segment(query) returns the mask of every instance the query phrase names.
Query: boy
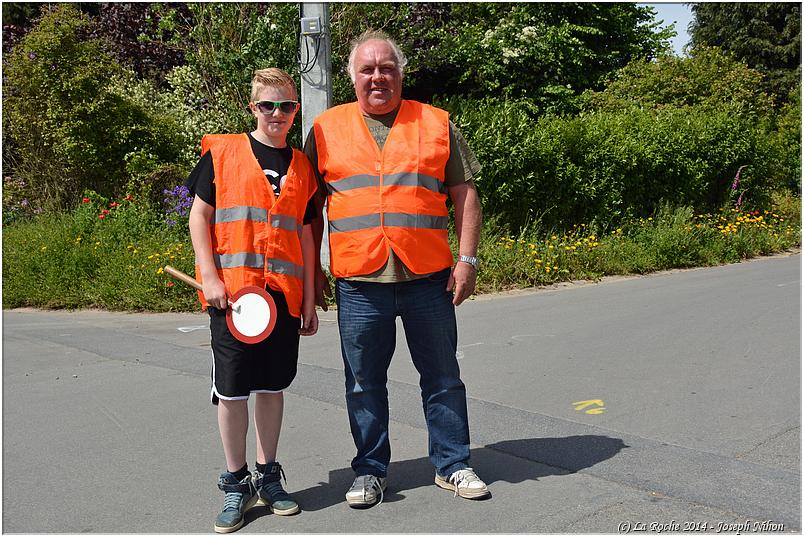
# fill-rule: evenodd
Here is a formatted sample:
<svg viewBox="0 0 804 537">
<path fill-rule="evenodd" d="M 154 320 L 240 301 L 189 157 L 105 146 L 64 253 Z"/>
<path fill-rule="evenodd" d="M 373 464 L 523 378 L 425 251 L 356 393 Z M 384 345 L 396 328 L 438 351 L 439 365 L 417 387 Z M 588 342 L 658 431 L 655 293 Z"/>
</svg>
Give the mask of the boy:
<svg viewBox="0 0 804 537">
<path fill-rule="evenodd" d="M 296 375 L 299 335 L 310 336 L 317 332 L 318 320 L 315 310 L 313 285 L 315 252 L 309 223 L 316 217 L 312 197 L 317 187 L 309 162 L 302 152 L 289 147 L 285 141 L 299 107 L 295 84 L 290 76 L 280 69 L 272 68 L 255 71 L 249 107 L 258 122 L 254 132 L 231 135 L 205 135 L 202 140 L 202 157 L 185 184 L 195 196 L 189 219 L 190 234 L 196 257 L 196 275 L 204 287 L 198 298 L 209 309 L 213 357 L 211 400 L 217 406 L 218 421 L 227 467 L 217 485 L 225 494 L 224 505 L 213 526 L 217 533 L 234 532 L 242 526 L 245 511 L 257 504 L 267 505 L 277 515 L 297 514 L 299 506 L 281 486 L 282 466 L 275 460 L 283 412 L 283 391 Z M 227 297 L 249 284 L 265 287 L 277 303 L 277 322 L 270 336 L 258 344 L 244 344 L 233 338 L 226 324 Z M 248 427 L 248 397 L 255 392 L 256 468 L 252 476 L 246 461 L 246 438 Z"/>
</svg>

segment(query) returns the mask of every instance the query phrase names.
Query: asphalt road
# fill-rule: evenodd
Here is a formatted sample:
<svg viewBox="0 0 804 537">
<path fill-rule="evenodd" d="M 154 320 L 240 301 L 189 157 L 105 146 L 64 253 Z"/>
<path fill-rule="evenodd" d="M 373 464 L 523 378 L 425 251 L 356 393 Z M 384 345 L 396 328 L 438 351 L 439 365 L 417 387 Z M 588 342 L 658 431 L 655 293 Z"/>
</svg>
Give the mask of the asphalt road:
<svg viewBox="0 0 804 537">
<path fill-rule="evenodd" d="M 261 507 L 250 511 L 241 533 L 607 533 L 649 531 L 801 530 L 801 256 L 793 254 L 720 267 L 681 271 L 478 298 L 459 307 L 459 358 L 468 393 L 473 448 L 472 465 L 489 484 L 494 497 L 481 503 L 464 500 L 434 486 L 415 372 L 399 324 L 397 353 L 390 369 L 392 459 L 389 489 L 382 504 L 367 510 L 349 510 L 342 498 L 352 479 L 349 463 L 354 452 L 343 402 L 343 378 L 334 312 L 323 313 L 319 335 L 303 339 L 298 377 L 286 394 L 286 411 L 279 456 L 303 513 L 290 517 L 274 516 Z M 209 533 L 222 501 L 215 483 L 224 463 L 213 407 L 209 403 L 210 338 L 205 314 L 126 314 L 91 311 L 3 311 L 3 531 L 14 533 Z M 249 441 L 249 463 L 254 464 L 253 438 Z"/>
</svg>

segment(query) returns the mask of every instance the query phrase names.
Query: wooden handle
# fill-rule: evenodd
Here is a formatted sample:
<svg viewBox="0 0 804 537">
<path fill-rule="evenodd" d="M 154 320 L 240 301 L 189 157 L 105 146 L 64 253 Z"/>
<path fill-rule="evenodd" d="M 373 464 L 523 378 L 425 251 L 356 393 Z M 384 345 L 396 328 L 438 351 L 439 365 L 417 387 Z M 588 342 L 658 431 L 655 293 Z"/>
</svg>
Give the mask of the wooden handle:
<svg viewBox="0 0 804 537">
<path fill-rule="evenodd" d="M 202 285 L 193 278 L 186 274 L 168 265 L 164 267 L 164 272 L 177 279 L 187 284 L 200 291 L 204 291 Z"/>
</svg>

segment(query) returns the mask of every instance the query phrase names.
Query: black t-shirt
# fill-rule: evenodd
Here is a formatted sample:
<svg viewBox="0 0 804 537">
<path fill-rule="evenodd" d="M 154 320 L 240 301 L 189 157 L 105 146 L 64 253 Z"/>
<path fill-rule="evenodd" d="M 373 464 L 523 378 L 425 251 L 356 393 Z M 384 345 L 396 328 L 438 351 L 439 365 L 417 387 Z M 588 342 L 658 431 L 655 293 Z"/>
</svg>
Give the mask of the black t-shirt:
<svg viewBox="0 0 804 537">
<path fill-rule="evenodd" d="M 275 148 L 261 143 L 248 133 L 252 151 L 271 185 L 276 196 L 278 197 L 285 180 L 293 155 L 291 147 Z M 207 150 L 190 174 L 185 183 L 191 194 L 196 195 L 205 202 L 214 207 L 216 198 L 214 179 L 214 169 L 211 152 Z M 305 212 L 303 223 L 308 224 L 317 217 L 314 203 L 311 197 Z"/>
</svg>

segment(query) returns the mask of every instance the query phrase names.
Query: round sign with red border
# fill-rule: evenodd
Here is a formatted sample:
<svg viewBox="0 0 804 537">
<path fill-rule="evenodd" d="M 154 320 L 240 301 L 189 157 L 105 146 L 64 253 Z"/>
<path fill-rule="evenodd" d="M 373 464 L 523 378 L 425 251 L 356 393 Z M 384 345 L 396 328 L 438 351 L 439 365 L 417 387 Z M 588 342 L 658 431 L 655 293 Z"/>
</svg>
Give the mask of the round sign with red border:
<svg viewBox="0 0 804 537">
<path fill-rule="evenodd" d="M 276 324 L 277 310 L 273 297 L 263 288 L 255 286 L 247 286 L 236 292 L 231 298 L 231 305 L 227 308 L 226 317 L 227 324 L 232 335 L 241 342 L 252 344 L 260 342 L 268 337 Z"/>
</svg>

